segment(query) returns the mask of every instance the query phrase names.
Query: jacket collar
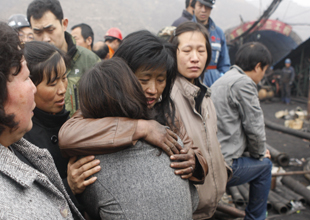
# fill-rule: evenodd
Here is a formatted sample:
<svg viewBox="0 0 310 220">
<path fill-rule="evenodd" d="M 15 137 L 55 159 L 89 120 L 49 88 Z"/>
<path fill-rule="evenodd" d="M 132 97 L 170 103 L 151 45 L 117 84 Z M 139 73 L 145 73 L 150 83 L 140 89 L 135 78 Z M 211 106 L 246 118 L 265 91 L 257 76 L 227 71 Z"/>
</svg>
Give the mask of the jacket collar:
<svg viewBox="0 0 310 220">
<path fill-rule="evenodd" d="M 236 70 L 241 74 L 246 75 L 244 71 L 238 66 L 236 65 L 232 65 L 230 68 L 230 70 L 235 69 Z"/>
<path fill-rule="evenodd" d="M 180 90 L 183 95 L 187 97 L 189 97 L 196 98 L 199 93 L 201 89 L 197 86 L 191 83 L 185 78 L 179 75 L 176 77 L 175 84 L 178 88 L 184 88 Z M 201 81 L 201 79 L 198 79 L 198 81 L 199 85 L 204 87 L 208 90 L 207 91 L 205 95 L 206 97 L 210 97 L 211 95 L 211 89 L 203 84 Z"/>
<path fill-rule="evenodd" d="M 188 20 L 192 20 L 193 16 L 193 15 L 188 12 L 188 11 L 184 9 L 182 13 L 182 16 L 188 19 Z"/>
<path fill-rule="evenodd" d="M 4 146 L 0 144 L 0 172 L 4 174 L 13 180 L 20 185 L 28 189 L 37 177 L 38 174 L 36 170 L 21 161 L 8 147 L 4 147 Z"/>
<path fill-rule="evenodd" d="M 208 19 L 208 24 L 204 26 L 209 30 L 207 31 L 214 30 L 216 29 L 216 26 L 214 22 L 211 18 L 210 16 Z M 198 22 L 196 17 L 194 13 L 193 16 L 192 21 L 196 23 Z"/>
<path fill-rule="evenodd" d="M 51 114 L 44 111 L 36 107 L 33 112 L 34 112 L 34 116 L 33 116 L 32 120 L 37 121 L 41 122 L 39 123 L 48 128 L 50 128 L 61 127 L 69 118 L 70 111 L 65 110 L 65 106 L 59 113 L 53 114 Z"/>
</svg>

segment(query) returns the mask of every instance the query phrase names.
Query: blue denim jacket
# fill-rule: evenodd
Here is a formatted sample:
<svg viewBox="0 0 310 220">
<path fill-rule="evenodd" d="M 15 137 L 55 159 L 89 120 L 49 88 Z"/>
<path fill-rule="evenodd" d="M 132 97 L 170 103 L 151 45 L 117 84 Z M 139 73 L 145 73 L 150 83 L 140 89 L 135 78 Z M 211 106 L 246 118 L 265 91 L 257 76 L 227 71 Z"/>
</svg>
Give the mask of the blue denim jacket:
<svg viewBox="0 0 310 220">
<path fill-rule="evenodd" d="M 204 79 L 204 84 L 208 86 L 209 87 L 219 78 L 225 73 L 229 70 L 231 64 L 230 63 L 230 59 L 226 42 L 226 39 L 224 33 L 221 28 L 218 27 L 210 17 L 209 18 L 208 23 L 209 25 L 208 30 L 210 37 L 210 41 L 212 49 L 212 58 L 209 67 L 216 67 L 216 69 L 210 69 L 205 72 Z M 197 22 L 195 15 L 194 14 L 192 21 Z"/>
<path fill-rule="evenodd" d="M 222 152 L 226 162 L 231 166 L 232 164 L 232 159 L 240 158 L 245 150 L 249 151 L 250 155 L 255 158 L 260 159 L 264 157 L 266 149 L 265 144 L 266 140 L 265 133 L 265 129 L 263 113 L 258 98 L 257 86 L 254 81 L 243 72 L 238 66 L 235 65 L 211 86 L 211 98 L 214 103 L 216 109 L 218 122 L 218 139 L 222 147 Z"/>
</svg>

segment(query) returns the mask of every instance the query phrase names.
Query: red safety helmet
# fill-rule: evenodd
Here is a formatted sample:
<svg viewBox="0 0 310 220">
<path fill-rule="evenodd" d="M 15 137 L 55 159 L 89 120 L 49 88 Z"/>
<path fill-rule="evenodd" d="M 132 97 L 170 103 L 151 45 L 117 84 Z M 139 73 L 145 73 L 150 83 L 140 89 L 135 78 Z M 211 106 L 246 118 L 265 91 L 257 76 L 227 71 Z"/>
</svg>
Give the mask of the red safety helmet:
<svg viewBox="0 0 310 220">
<path fill-rule="evenodd" d="M 108 39 L 106 38 L 111 37 L 119 39 L 120 41 L 124 38 L 122 38 L 122 34 L 120 30 L 117 28 L 110 28 L 105 35 L 105 39 Z"/>
</svg>

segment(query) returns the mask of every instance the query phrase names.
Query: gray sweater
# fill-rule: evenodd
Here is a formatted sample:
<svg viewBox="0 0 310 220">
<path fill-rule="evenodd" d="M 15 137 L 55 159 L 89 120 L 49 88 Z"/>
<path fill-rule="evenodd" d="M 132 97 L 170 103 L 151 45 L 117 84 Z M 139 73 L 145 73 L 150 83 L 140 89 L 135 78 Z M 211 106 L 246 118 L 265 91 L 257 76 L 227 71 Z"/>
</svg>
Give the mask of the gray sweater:
<svg viewBox="0 0 310 220">
<path fill-rule="evenodd" d="M 22 139 L 10 146 L 15 151 L 21 153 L 24 157 L 33 166 L 30 166 L 20 160 L 9 148 L 5 147 L 0 144 L 0 219 L 23 219 L 27 220 L 32 219 L 84 219 L 78 211 L 70 199 L 64 187 L 51 155 L 46 149 L 40 149 L 24 139 Z"/>
<path fill-rule="evenodd" d="M 94 184 L 88 186 L 80 198 L 80 202 L 84 203 L 87 212 L 95 219 L 133 219 L 137 220 L 141 219 L 156 220 L 162 219 L 173 220 L 192 219 L 192 213 L 197 207 L 199 199 L 197 191 L 194 185 L 174 174 L 174 170 L 170 166 L 171 161 L 165 153 L 143 141 L 138 141 L 136 145 L 116 153 L 96 156 L 100 161 L 101 171 L 97 174 L 95 174 L 98 178 Z"/>
</svg>

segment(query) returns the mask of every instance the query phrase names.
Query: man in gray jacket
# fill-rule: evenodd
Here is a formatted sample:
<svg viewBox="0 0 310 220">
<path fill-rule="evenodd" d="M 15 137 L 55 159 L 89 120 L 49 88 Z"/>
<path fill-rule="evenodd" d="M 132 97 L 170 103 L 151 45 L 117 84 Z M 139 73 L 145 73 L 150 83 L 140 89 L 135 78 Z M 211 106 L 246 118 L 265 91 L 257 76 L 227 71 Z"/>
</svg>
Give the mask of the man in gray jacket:
<svg viewBox="0 0 310 220">
<path fill-rule="evenodd" d="M 258 98 L 257 85 L 263 77 L 272 60 L 271 55 L 267 48 L 259 42 L 252 42 L 242 45 L 236 54 L 235 65 L 211 86 L 212 93 L 211 97 L 214 103 L 217 112 L 218 124 L 218 138 L 222 147 L 222 152 L 226 162 L 230 165 L 233 171 L 233 178 L 228 182 L 227 187 L 243 184 L 249 182 L 250 188 L 249 202 L 246 208 L 246 215 L 245 219 L 258 219 L 262 220 L 266 218 L 266 212 L 267 202 L 271 181 L 271 170 L 272 164 L 270 160 L 264 157 L 270 157 L 269 153 L 265 146 L 266 139 L 265 134 L 263 113 Z M 250 157 L 242 156 L 245 151 L 249 151 Z"/>
</svg>

